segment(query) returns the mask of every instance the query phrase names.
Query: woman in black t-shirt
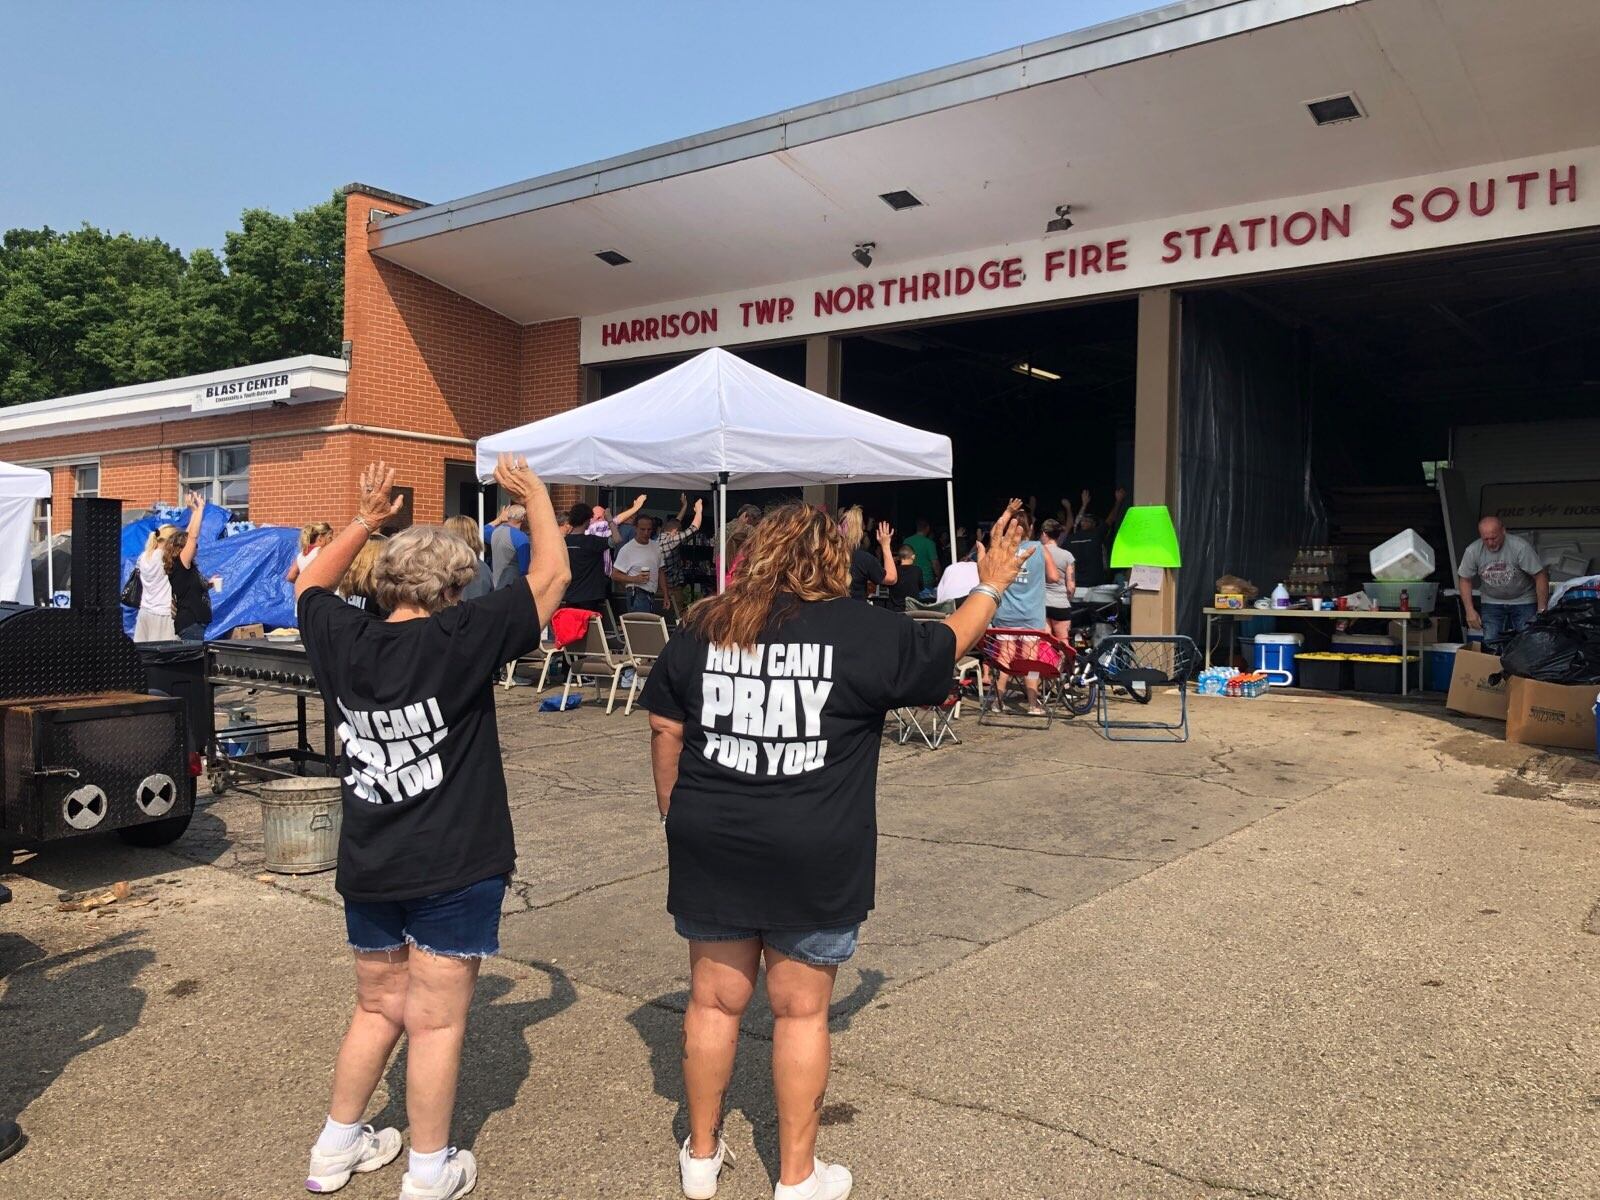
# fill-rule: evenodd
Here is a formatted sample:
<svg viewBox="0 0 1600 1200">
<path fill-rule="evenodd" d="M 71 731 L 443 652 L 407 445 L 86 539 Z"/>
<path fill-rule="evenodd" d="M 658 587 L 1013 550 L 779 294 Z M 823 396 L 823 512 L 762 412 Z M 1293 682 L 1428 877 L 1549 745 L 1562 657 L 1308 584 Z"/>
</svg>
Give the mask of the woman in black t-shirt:
<svg viewBox="0 0 1600 1200">
<path fill-rule="evenodd" d="M 851 557 L 847 537 L 820 508 L 790 503 L 762 519 L 726 592 L 696 604 L 647 677 L 642 704 L 651 711 L 653 772 L 669 850 L 668 908 L 690 949 L 691 995 L 685 1018 L 684 1068 L 690 1131 L 678 1154 L 685 1195 L 712 1196 L 724 1156 L 720 1103 L 731 1076 L 740 1016 L 752 995 L 763 954 L 774 1021 L 773 1058 L 782 1168 L 774 1200 L 838 1200 L 852 1185 L 849 1171 L 813 1158 L 829 1056 L 828 1009 L 837 966 L 850 958 L 873 901 L 876 839 L 875 784 L 884 716 L 893 707 L 939 703 L 950 694 L 955 661 L 980 639 L 1020 565 L 1010 508 L 995 526 L 989 552 L 979 558 L 980 584 L 957 612 L 941 623 L 916 621 L 849 600 Z"/>
<path fill-rule="evenodd" d="M 893 530 L 886 522 L 879 522 L 876 529 L 876 538 L 879 548 L 879 556 L 875 556 L 866 548 L 867 536 L 862 508 L 858 505 L 847 508 L 841 516 L 840 530 L 849 554 L 849 594 L 853 599 L 866 600 L 868 583 L 888 588 L 897 582 L 898 570 L 891 551 Z"/>
<path fill-rule="evenodd" d="M 399 1036 L 408 1034 L 407 1099 L 412 1151 L 400 1195 L 417 1200 L 456 1200 L 477 1182 L 472 1153 L 448 1148 L 449 1127 L 468 1009 L 481 960 L 497 952 L 501 904 L 515 855 L 495 718 L 493 679 L 501 665 L 531 651 L 568 582 L 566 556 L 547 491 L 523 463 L 502 457 L 495 480 L 527 508 L 532 544 L 528 574 L 483 597 L 461 603 L 461 591 L 476 578 L 476 557 L 461 539 L 435 526 L 413 526 L 386 542 L 370 573 L 373 598 L 388 616 L 378 620 L 330 592 L 378 528 L 401 507 L 390 498 L 395 473 L 378 462 L 362 473 L 360 511 L 300 574 L 296 583 L 299 628 L 327 711 L 340 714 L 343 798 L 336 887 L 344 901 L 348 942 L 355 951 L 357 1007 L 336 1062 L 328 1120 L 312 1151 L 305 1186 L 314 1193 L 338 1190 L 356 1173 L 379 1169 L 399 1154 L 399 1132 L 359 1124 Z"/>
</svg>

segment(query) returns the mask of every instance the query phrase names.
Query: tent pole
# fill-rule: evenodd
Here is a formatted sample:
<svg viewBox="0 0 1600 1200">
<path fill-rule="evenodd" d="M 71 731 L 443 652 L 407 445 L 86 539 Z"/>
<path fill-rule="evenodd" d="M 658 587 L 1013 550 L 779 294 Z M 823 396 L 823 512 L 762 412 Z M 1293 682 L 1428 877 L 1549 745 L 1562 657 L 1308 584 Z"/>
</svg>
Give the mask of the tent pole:
<svg viewBox="0 0 1600 1200">
<path fill-rule="evenodd" d="M 948 525 L 952 563 L 960 560 L 960 550 L 958 545 L 953 485 L 953 479 L 947 479 L 947 503 Z"/>
<path fill-rule="evenodd" d="M 46 605 L 54 605 L 53 552 L 53 499 L 47 499 L 45 503 L 47 520 L 45 541 L 46 551 L 46 566 L 47 582 Z M 29 569 L 31 574 L 31 563 Z"/>
<path fill-rule="evenodd" d="M 719 594 L 725 591 L 728 566 L 726 559 L 727 549 L 726 512 L 727 472 L 721 472 L 718 477 L 717 483 L 718 503 L 718 512 L 717 516 L 719 549 L 718 556 L 718 590 Z"/>
<path fill-rule="evenodd" d="M 478 526 L 480 531 L 480 536 L 485 524 L 485 505 L 484 486 L 483 481 L 479 479 L 477 489 Z M 487 546 L 485 546 L 485 557 L 487 557 Z"/>
</svg>

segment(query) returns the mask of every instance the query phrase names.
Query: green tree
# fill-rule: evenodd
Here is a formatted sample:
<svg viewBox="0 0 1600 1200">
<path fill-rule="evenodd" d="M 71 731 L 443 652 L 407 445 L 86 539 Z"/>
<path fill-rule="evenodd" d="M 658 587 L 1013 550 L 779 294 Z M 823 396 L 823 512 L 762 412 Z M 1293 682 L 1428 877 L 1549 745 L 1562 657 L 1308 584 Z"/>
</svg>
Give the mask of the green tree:
<svg viewBox="0 0 1600 1200">
<path fill-rule="evenodd" d="M 240 230 L 227 234 L 223 258 L 205 248 L 187 256 L 158 239 L 108 233 L 89 226 L 65 234 L 49 229 L 8 231 L 0 241 L 0 406 L 308 353 L 337 354 L 341 338 L 344 211 L 342 195 L 285 218 L 256 208 L 243 213 Z"/>
</svg>

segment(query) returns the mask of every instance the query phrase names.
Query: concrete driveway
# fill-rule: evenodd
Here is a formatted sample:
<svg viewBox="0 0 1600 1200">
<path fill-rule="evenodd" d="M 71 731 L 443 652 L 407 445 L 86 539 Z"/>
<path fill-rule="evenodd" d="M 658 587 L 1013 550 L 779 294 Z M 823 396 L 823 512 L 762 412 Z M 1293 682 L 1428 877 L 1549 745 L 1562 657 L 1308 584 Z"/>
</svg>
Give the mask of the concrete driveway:
<svg viewBox="0 0 1600 1200">
<path fill-rule="evenodd" d="M 860 1197 L 1562 1197 L 1600 1194 L 1600 940 L 1591 910 L 1600 898 L 1600 776 L 1593 761 L 1504 744 L 1496 724 L 1447 717 L 1437 706 L 1276 694 L 1259 701 L 1194 699 L 1195 738 L 1185 746 L 1105 743 L 1086 722 L 1042 732 L 959 725 L 965 744 L 933 752 L 885 743 L 880 782 L 879 906 L 835 995 L 835 1059 L 820 1149 L 853 1167 Z M 330 876 L 261 878 L 260 814 L 250 795 L 212 797 L 171 853 L 88 843 L 32 857 L 8 877 L 18 900 L 0 913 L 0 1109 L 20 1109 L 32 1144 L 0 1169 L 0 1197 L 295 1195 L 350 1002 L 349 964 Z M 521 857 L 502 932 L 507 955 L 486 969 L 475 1007 L 454 1137 L 482 1162 L 481 1194 L 493 1197 L 676 1196 L 673 1144 L 683 1131 L 677 1058 L 687 959 L 664 911 L 664 848 L 649 786 L 644 714 L 537 714 L 529 688 L 501 694 L 503 748 Z M 769 1096 L 770 1016 L 750 1013 L 730 1100 L 729 1139 L 740 1159 L 721 1195 L 768 1196 L 776 1173 L 775 1118 Z M 90 913 L 55 912 L 56 893 L 119 880 L 134 882 L 133 902 Z M 402 1063 L 375 1101 L 375 1119 L 404 1126 Z M 395 1195 L 399 1167 L 352 1183 L 350 1197 Z"/>
</svg>

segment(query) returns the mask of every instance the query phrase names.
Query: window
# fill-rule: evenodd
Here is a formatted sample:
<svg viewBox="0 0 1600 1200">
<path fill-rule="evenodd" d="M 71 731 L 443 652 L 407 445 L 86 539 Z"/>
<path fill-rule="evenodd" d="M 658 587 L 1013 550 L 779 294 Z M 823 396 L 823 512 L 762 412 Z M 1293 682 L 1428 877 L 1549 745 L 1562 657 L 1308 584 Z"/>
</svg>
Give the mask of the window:
<svg viewBox="0 0 1600 1200">
<path fill-rule="evenodd" d="M 179 480 L 181 494 L 196 490 L 208 502 L 230 510 L 235 519 L 243 520 L 248 518 L 250 449 L 247 444 L 180 451 L 179 458 Z"/>
<path fill-rule="evenodd" d="M 46 541 L 50 538 L 50 505 L 48 501 L 36 500 L 33 522 L 32 541 L 35 545 Z"/>
<path fill-rule="evenodd" d="M 74 495 L 78 497 L 98 498 L 100 489 L 100 465 L 97 463 L 79 464 L 75 469 L 75 486 Z"/>
</svg>

